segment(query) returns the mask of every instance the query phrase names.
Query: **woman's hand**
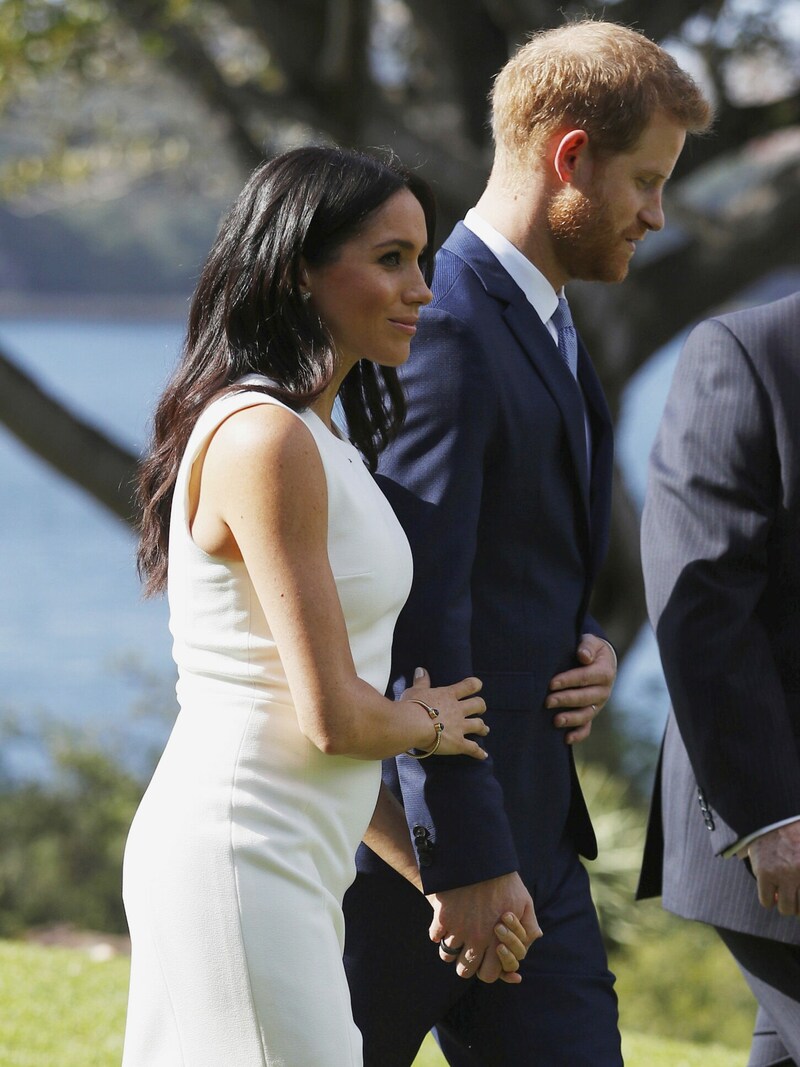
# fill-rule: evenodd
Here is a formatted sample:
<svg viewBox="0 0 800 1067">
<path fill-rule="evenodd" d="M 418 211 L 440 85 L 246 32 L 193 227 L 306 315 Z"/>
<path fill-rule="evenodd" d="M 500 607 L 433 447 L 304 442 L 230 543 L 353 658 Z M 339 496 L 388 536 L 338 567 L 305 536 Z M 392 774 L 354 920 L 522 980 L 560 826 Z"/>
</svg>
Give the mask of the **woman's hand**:
<svg viewBox="0 0 800 1067">
<path fill-rule="evenodd" d="M 415 754 L 424 758 L 424 754 L 449 755 L 467 755 L 479 759 L 487 759 L 487 752 L 475 741 L 470 739 L 468 735 L 487 736 L 489 728 L 480 716 L 486 712 L 485 702 L 477 695 L 482 687 L 482 681 L 470 676 L 450 686 L 431 688 L 428 672 L 423 668 L 416 668 L 414 685 L 403 693 L 400 702 L 411 704 L 417 702 L 421 705 L 420 714 L 426 709 L 431 719 L 431 743 L 426 749 Z"/>
<path fill-rule="evenodd" d="M 500 980 L 512 984 L 519 984 L 523 978 L 518 974 L 520 962 L 525 958 L 529 947 L 526 932 L 518 918 L 512 912 L 507 912 L 502 917 L 501 921 L 493 928 L 499 942 L 496 950 L 503 972 L 500 976 Z"/>
</svg>

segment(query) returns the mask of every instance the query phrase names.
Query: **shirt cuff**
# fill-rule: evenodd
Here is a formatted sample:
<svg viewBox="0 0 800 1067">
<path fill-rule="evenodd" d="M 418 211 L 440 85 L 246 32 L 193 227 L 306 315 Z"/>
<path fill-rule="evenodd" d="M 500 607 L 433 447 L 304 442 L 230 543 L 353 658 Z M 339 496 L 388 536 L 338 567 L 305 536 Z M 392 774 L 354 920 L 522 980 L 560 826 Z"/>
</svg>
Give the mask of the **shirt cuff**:
<svg viewBox="0 0 800 1067">
<path fill-rule="evenodd" d="M 616 671 L 618 664 L 618 659 L 616 651 L 613 645 L 606 639 L 596 635 L 594 636 L 598 636 L 600 640 L 607 645 L 611 652 L 614 659 L 614 666 Z"/>
<path fill-rule="evenodd" d="M 774 823 L 760 829 L 740 839 L 722 852 L 722 858 L 729 858 L 735 857 L 738 852 L 747 847 L 756 839 L 773 830 L 792 823 L 800 821 L 800 816 L 795 816 Z"/>
</svg>

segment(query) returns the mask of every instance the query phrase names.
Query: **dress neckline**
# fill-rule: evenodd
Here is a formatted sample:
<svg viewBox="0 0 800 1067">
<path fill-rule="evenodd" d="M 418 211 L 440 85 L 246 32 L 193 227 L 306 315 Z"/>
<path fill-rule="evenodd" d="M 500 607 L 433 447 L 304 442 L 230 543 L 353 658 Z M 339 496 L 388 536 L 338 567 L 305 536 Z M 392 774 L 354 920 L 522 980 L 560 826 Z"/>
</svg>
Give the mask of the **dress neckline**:
<svg viewBox="0 0 800 1067">
<path fill-rule="evenodd" d="M 331 424 L 329 427 L 322 418 L 314 411 L 310 407 L 305 410 L 314 417 L 333 438 L 340 443 L 350 447 L 354 447 L 350 441 L 344 436 L 343 432 L 337 424 L 331 418 Z"/>
<path fill-rule="evenodd" d="M 353 448 L 352 442 L 347 438 L 332 418 L 330 427 L 310 406 L 297 414 L 308 413 L 316 419 L 328 434 L 338 442 L 348 447 Z M 255 372 L 251 372 L 237 379 L 235 385 L 245 387 L 253 384 L 276 385 L 275 381 L 268 376 Z M 283 403 L 278 397 L 273 398 L 279 403 Z"/>
</svg>

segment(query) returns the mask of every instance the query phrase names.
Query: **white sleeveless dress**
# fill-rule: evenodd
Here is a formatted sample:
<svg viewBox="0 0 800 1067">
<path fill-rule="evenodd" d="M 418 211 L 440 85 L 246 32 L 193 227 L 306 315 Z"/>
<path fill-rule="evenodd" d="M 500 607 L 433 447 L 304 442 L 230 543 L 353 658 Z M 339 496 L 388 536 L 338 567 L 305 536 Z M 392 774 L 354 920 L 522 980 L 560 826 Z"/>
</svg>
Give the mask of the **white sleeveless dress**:
<svg viewBox="0 0 800 1067">
<path fill-rule="evenodd" d="M 131 979 L 123 1067 L 357 1067 L 362 1063 L 360 1034 L 353 1022 L 342 960 L 344 933 L 341 900 L 355 873 L 354 853 L 374 811 L 380 780 L 380 762 L 324 755 L 301 733 L 279 655 L 244 565 L 211 558 L 192 541 L 187 524 L 187 493 L 192 466 L 219 425 L 237 409 L 280 402 L 252 390 L 222 397 L 204 410 L 192 434 L 178 475 L 171 520 L 168 589 L 181 712 L 132 825 L 125 853 L 123 891 L 132 939 Z M 328 493 L 328 550 L 358 675 L 383 693 L 388 681 L 392 631 L 411 584 L 411 555 L 401 528 L 354 447 L 334 435 L 314 413 L 298 414 L 315 439 L 324 467 Z"/>
</svg>

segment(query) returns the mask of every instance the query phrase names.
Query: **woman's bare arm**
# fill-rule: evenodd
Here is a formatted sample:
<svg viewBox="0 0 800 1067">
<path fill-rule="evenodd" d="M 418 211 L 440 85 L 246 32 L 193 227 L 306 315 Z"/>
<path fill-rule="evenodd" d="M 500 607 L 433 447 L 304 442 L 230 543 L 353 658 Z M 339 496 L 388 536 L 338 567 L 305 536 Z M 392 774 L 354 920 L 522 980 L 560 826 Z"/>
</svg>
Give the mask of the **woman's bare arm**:
<svg viewBox="0 0 800 1067">
<path fill-rule="evenodd" d="M 374 759 L 395 755 L 409 748 L 430 749 L 436 739 L 434 725 L 424 708 L 405 700 L 392 702 L 356 675 L 345 624 L 327 553 L 327 488 L 323 466 L 312 433 L 292 412 L 262 403 L 238 412 L 226 420 L 211 439 L 195 484 L 197 504 L 192 521 L 192 536 L 200 548 L 214 555 L 244 561 L 279 651 L 303 733 L 324 753 Z M 479 695 L 480 681 L 470 678 L 449 687 L 414 689 L 413 694 L 438 709 L 443 726 L 439 754 L 464 754 L 483 759 L 486 753 L 469 735 L 483 736 L 489 729 L 478 716 L 486 709 Z"/>
</svg>

